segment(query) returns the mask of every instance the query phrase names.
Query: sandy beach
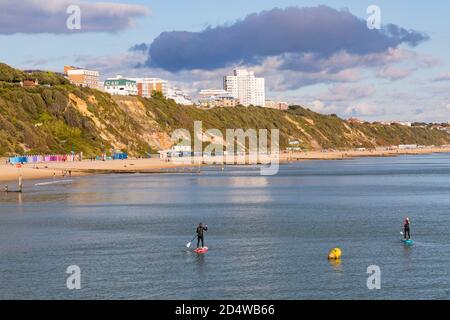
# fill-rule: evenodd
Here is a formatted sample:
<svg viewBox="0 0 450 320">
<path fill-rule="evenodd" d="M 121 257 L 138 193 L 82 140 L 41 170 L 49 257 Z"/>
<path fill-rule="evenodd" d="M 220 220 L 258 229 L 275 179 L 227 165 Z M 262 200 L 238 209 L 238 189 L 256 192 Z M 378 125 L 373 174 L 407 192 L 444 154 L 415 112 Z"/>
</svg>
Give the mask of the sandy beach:
<svg viewBox="0 0 450 320">
<path fill-rule="evenodd" d="M 437 153 L 450 153 L 450 147 L 446 146 L 447 147 L 427 147 L 419 149 L 403 150 L 396 149 L 388 150 L 363 150 L 359 151 L 355 150 L 335 151 L 315 151 L 295 153 L 286 153 L 280 156 L 280 161 L 312 160 L 336 160 L 352 158 L 359 157 L 389 157 L 403 155 L 415 155 Z"/>
<path fill-rule="evenodd" d="M 190 167 L 186 164 L 178 164 L 169 162 L 156 158 L 154 159 L 134 159 L 122 160 L 94 161 L 86 160 L 79 162 L 57 162 L 41 163 L 25 164 L 18 168 L 12 165 L 5 165 L 3 160 L 0 166 L 0 182 L 17 181 L 20 173 L 24 181 L 33 179 L 60 178 L 71 176 L 79 176 L 91 174 L 120 173 L 150 172 L 163 173 L 169 169 Z"/>
<path fill-rule="evenodd" d="M 79 176 L 91 174 L 122 173 L 135 173 L 139 172 L 152 173 L 178 172 L 190 172 L 196 164 L 178 163 L 156 158 L 150 159 L 132 159 L 122 160 L 94 161 L 86 160 L 79 162 L 58 162 L 29 164 L 25 164 L 18 168 L 12 165 L 6 165 L 4 158 L 0 167 L 0 182 L 4 184 L 8 182 L 17 182 L 20 173 L 23 180 L 58 178 L 68 177 L 70 172 L 71 176 Z M 280 162 L 315 160 L 339 160 L 357 157 L 386 157 L 404 155 L 412 155 L 438 153 L 450 153 L 450 147 L 431 147 L 427 148 L 410 150 L 370 150 L 358 151 L 354 150 L 342 151 L 322 151 L 300 152 L 284 153 L 280 155 Z"/>
</svg>

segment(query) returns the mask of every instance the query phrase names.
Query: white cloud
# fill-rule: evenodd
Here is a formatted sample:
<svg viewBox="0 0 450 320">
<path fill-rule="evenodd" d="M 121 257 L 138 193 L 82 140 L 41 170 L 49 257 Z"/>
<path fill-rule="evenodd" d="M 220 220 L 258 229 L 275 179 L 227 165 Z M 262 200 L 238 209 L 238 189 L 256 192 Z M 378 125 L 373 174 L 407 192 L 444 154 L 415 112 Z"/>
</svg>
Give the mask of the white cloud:
<svg viewBox="0 0 450 320">
<path fill-rule="evenodd" d="M 307 106 L 312 110 L 321 113 L 325 113 L 326 111 L 326 107 L 323 101 L 319 100 L 314 100 Z"/>
<path fill-rule="evenodd" d="M 26 33 L 30 34 L 43 33 L 53 33 L 58 34 L 80 32 L 116 32 L 133 26 L 135 19 L 149 14 L 149 10 L 146 6 L 128 4 L 113 2 L 89 2 L 85 0 L 47 0 L 43 1 L 39 0 L 2 0 L 0 3 L 0 34 L 7 34 Z M 80 7 L 81 11 L 81 30 L 69 30 L 65 24 L 70 14 L 66 12 L 67 8 L 72 5 L 76 5 Z"/>
<path fill-rule="evenodd" d="M 323 93 L 319 95 L 319 99 L 321 100 L 337 102 L 344 102 L 353 101 L 369 97 L 375 94 L 375 89 L 373 85 L 348 86 L 346 85 L 338 84 L 328 88 L 327 92 Z"/>
<path fill-rule="evenodd" d="M 280 56 L 266 58 L 258 65 L 249 67 L 245 65 L 240 66 L 253 70 L 256 75 L 266 77 L 266 89 L 269 94 L 275 94 L 279 95 L 288 91 L 292 91 L 318 84 L 349 84 L 359 82 L 372 71 L 375 75 L 377 68 L 386 68 L 382 71 L 378 70 L 379 74 L 396 78 L 406 76 L 402 69 L 395 68 L 395 64 L 409 61 L 413 64 L 418 64 L 422 57 L 409 50 L 396 48 L 398 49 L 389 49 L 386 53 L 371 54 L 364 56 L 353 55 L 343 52 L 333 55 L 327 59 L 312 60 L 314 67 L 306 71 L 283 69 L 282 66 L 285 62 L 284 58 Z M 88 65 L 99 70 L 104 74 L 112 75 L 117 74 L 131 75 L 142 74 L 151 74 L 174 81 L 194 95 L 200 89 L 222 86 L 222 76 L 232 73 L 232 67 L 227 67 L 208 70 L 193 69 L 174 72 L 152 67 L 145 67 L 147 51 L 143 50 L 132 50 L 121 55 L 105 57 L 88 57 L 84 60 L 88 63 L 94 61 L 94 65 Z M 358 85 L 353 87 L 331 87 L 330 90 L 340 90 L 340 92 L 329 92 L 328 95 L 335 95 L 335 97 L 315 97 L 316 99 L 329 100 L 351 101 L 373 95 L 375 90 L 373 86 Z M 343 90 L 348 90 L 344 94 Z"/>
<path fill-rule="evenodd" d="M 372 116 L 383 115 L 385 112 L 385 110 L 377 106 L 373 105 L 372 104 L 363 102 L 364 103 L 360 103 L 356 104 L 350 106 L 345 109 L 344 114 L 348 115 L 349 116 L 357 116 L 361 117 L 368 116 Z"/>
<path fill-rule="evenodd" d="M 392 81 L 399 80 L 403 79 L 409 76 L 413 71 L 412 69 L 408 68 L 400 68 L 393 66 L 387 66 L 380 69 L 376 72 L 376 76 L 380 78 L 388 79 Z"/>
</svg>

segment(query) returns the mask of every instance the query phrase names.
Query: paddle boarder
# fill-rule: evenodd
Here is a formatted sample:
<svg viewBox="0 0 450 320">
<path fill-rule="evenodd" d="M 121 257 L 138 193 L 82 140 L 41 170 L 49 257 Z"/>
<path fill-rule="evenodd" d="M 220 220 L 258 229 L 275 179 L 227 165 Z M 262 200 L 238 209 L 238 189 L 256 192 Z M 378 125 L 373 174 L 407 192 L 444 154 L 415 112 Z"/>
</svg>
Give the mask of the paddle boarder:
<svg viewBox="0 0 450 320">
<path fill-rule="evenodd" d="M 202 246 L 200 247 L 203 248 L 204 246 L 204 231 L 205 233 L 208 229 L 207 225 L 202 225 L 204 224 L 200 223 L 197 228 L 196 230 L 197 236 L 197 248 L 200 248 L 199 245 L 201 241 Z"/>
<path fill-rule="evenodd" d="M 406 217 L 404 221 L 404 226 L 403 226 L 404 228 L 403 233 L 405 241 L 406 239 L 410 239 L 410 222 L 409 217 Z"/>
</svg>

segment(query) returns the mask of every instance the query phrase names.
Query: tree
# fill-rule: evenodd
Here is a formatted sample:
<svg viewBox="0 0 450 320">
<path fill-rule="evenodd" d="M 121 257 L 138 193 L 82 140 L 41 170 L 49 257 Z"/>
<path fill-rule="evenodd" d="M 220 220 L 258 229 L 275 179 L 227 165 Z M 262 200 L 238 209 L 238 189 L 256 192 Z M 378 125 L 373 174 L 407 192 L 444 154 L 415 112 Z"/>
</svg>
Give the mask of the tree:
<svg viewBox="0 0 450 320">
<path fill-rule="evenodd" d="M 152 98 L 157 99 L 163 99 L 165 98 L 162 92 L 161 91 L 157 91 L 155 89 L 152 93 Z"/>
</svg>

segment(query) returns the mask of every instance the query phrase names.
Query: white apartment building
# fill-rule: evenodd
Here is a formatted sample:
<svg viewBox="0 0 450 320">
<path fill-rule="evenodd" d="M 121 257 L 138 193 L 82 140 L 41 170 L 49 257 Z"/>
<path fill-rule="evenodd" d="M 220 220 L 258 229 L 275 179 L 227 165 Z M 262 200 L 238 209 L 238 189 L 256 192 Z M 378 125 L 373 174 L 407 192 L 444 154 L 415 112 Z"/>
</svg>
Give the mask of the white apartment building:
<svg viewBox="0 0 450 320">
<path fill-rule="evenodd" d="M 115 78 L 107 79 L 104 83 L 104 91 L 113 95 L 124 95 L 122 96 L 137 95 L 138 93 L 137 85 L 136 81 L 130 79 L 126 79 L 119 75 Z"/>
<path fill-rule="evenodd" d="M 217 98 L 222 97 L 231 96 L 231 95 L 228 91 L 221 89 L 202 89 L 204 90 L 200 90 L 199 94 L 200 98 Z"/>
<path fill-rule="evenodd" d="M 130 78 L 130 80 L 132 80 L 136 81 L 138 89 L 138 95 L 146 98 L 150 98 L 154 92 L 159 92 L 161 93 L 165 96 L 167 96 L 167 81 L 163 80 L 159 78 Z"/>
<path fill-rule="evenodd" d="M 184 105 L 192 105 L 194 104 L 191 98 L 184 92 L 180 89 L 176 87 L 172 87 L 167 89 L 167 93 L 166 98 L 174 100 L 177 104 Z"/>
<path fill-rule="evenodd" d="M 255 77 L 254 72 L 249 71 L 245 69 L 235 69 L 233 76 L 224 76 L 224 90 L 230 93 L 233 98 L 238 99 L 240 104 L 244 106 L 265 106 L 265 82 L 264 78 Z"/>
</svg>

